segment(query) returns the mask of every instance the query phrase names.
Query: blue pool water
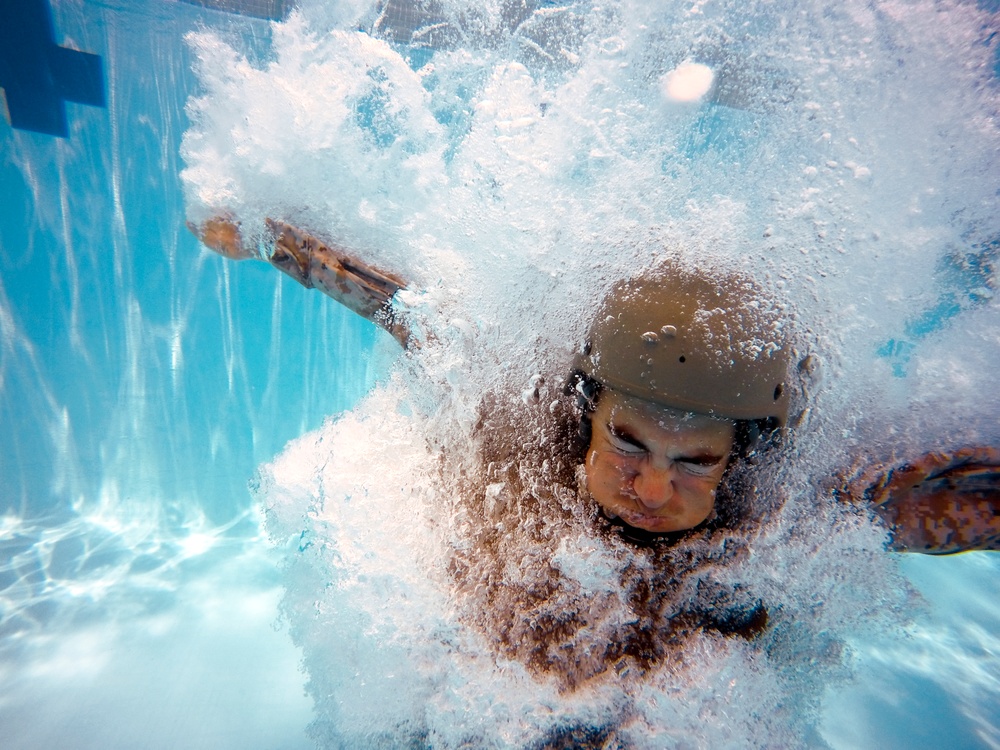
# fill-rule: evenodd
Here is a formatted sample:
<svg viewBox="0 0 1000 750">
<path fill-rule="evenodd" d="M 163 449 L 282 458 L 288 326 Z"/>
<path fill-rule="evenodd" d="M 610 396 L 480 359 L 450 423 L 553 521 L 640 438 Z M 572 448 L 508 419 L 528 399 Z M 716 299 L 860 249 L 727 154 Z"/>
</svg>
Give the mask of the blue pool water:
<svg viewBox="0 0 1000 750">
<path fill-rule="evenodd" d="M 379 247 L 380 260 L 420 281 L 432 299 L 476 297 L 477 304 L 441 302 L 453 332 L 479 331 L 478 348 L 455 340 L 470 362 L 508 341 L 496 331 L 531 308 L 560 336 L 574 332 L 554 306 L 586 298 L 586 268 L 617 274 L 636 261 L 626 243 L 654 224 L 695 245 L 752 236 L 761 266 L 782 283 L 828 369 L 811 433 L 802 440 L 802 485 L 791 483 L 790 525 L 825 473 L 860 453 L 901 452 L 938 440 L 997 442 L 998 306 L 988 289 L 996 284 L 1000 158 L 995 63 L 997 9 L 984 3 L 759 3 L 748 12 L 732 3 L 612 4 L 605 18 L 591 3 L 539 3 L 536 26 L 482 49 L 467 36 L 432 47 L 375 47 L 348 36 L 375 18 L 367 2 L 302 2 L 302 11 L 282 25 L 169 0 L 84 0 L 51 4 L 55 43 L 102 59 L 106 103 L 68 101 L 66 138 L 0 125 L 0 726 L 4 748 L 297 748 L 314 746 L 306 727 L 354 684 L 328 670 L 343 632 L 309 634 L 302 611 L 327 595 L 289 567 L 281 532 L 263 532 L 259 504 L 287 496 L 290 517 L 301 511 L 297 487 L 313 482 L 331 488 L 319 441 L 338 446 L 345 498 L 364 471 L 388 479 L 422 461 L 376 438 L 373 424 L 409 424 L 379 404 L 415 402 L 387 336 L 262 264 L 225 262 L 200 247 L 183 223 L 207 212 L 220 194 L 251 223 L 271 211 L 339 233 L 354 247 Z M 803 743 L 838 748 L 1000 748 L 1000 562 L 988 553 L 938 558 L 876 556 L 880 538 L 863 530 L 841 548 L 806 533 L 788 553 L 763 544 L 764 578 L 787 576 L 790 608 L 815 593 L 816 622 L 848 647 L 809 683 L 804 656 L 756 673 L 739 660 L 708 666 L 691 704 L 710 715 L 700 735 L 661 746 L 769 746 L 770 724 L 733 705 L 730 735 L 713 707 L 730 681 L 814 694 Z M 657 101 L 657 80 L 687 44 L 737 83 L 699 106 Z M 498 688 L 477 674 L 435 705 L 448 718 Z M 425 362 L 428 383 L 448 382 L 459 397 L 481 385 L 452 362 Z M 571 27 L 584 41 L 553 63 L 545 17 Z M 359 639 L 360 670 L 375 682 L 387 667 Z M 338 121 L 336 97 L 358 96 L 353 112 Z M 333 133 L 369 139 L 344 154 Z M 523 113 L 539 101 L 550 116 L 531 124 Z M 376 534 L 356 538 L 362 553 L 378 550 Z M 552 714 L 575 710 L 546 695 Z M 421 685 L 404 683 L 399 696 L 420 695 Z M 358 421 L 329 419 L 358 406 Z M 602 110 L 620 117 L 620 130 L 599 117 Z M 648 72 L 628 79 L 623 60 Z M 509 304 L 511 278 L 525 300 Z M 257 489 L 259 466 L 275 483 Z M 678 728 L 699 713 L 677 711 Z M 381 64 L 388 85 L 367 73 Z M 518 327 L 519 344 L 536 334 Z"/>
</svg>

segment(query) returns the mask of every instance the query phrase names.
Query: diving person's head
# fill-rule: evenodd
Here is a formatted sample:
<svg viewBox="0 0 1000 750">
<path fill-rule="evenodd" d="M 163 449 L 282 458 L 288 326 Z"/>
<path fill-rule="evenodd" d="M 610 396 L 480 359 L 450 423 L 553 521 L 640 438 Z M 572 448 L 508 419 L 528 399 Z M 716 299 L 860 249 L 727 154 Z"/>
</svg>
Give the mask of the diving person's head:
<svg viewBox="0 0 1000 750">
<path fill-rule="evenodd" d="M 583 350 L 577 355 L 570 383 L 582 407 L 581 435 L 588 444 L 585 465 L 588 491 L 606 516 L 647 532 L 663 533 L 689 530 L 714 517 L 716 492 L 730 464 L 753 451 L 755 446 L 785 425 L 789 404 L 787 378 L 790 350 L 780 311 L 752 280 L 739 272 L 695 269 L 673 262 L 653 274 L 618 284 L 604 300 L 593 323 Z"/>
</svg>

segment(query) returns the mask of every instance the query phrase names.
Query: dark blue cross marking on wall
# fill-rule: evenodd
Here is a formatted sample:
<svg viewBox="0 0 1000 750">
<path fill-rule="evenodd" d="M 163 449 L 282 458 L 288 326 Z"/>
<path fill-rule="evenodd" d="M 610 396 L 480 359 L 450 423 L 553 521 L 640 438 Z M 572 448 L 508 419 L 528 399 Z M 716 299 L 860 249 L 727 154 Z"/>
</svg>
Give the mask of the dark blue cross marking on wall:
<svg viewBox="0 0 1000 750">
<path fill-rule="evenodd" d="M 4 91 L 10 123 L 15 128 L 65 137 L 69 136 L 65 106 L 66 101 L 105 107 L 105 97 L 102 59 L 98 55 L 76 51 L 56 45 L 51 10 L 48 0 L 1 0 L 0 5 L 0 86 Z"/>
</svg>

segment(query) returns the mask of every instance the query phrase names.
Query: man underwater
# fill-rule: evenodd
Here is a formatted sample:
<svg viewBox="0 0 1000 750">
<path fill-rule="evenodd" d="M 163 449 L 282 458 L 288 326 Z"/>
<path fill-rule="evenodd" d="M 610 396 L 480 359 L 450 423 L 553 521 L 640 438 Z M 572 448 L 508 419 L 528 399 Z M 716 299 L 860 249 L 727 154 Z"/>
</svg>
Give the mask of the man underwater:
<svg viewBox="0 0 1000 750">
<path fill-rule="evenodd" d="M 474 431 L 479 471 L 447 473 L 442 486 L 464 535 L 446 560 L 458 619 L 479 633 L 500 664 L 510 659 L 567 693 L 607 683 L 641 684 L 645 676 L 676 674 L 698 659 L 691 637 L 745 641 L 749 648 L 766 648 L 767 633 L 781 628 L 781 613 L 728 571 L 749 556 L 756 534 L 784 501 L 773 480 L 796 420 L 789 412 L 796 394 L 791 345 L 780 308 L 745 273 L 713 269 L 712 273 L 669 259 L 653 273 L 618 283 L 601 303 L 566 380 L 534 384 L 535 393 L 484 393 Z M 870 504 L 888 526 L 893 549 L 938 554 L 1000 547 L 1000 452 L 992 448 L 964 448 L 948 453 L 936 452 L 891 471 L 873 467 L 842 483 L 835 494 L 846 500 Z M 264 258 L 308 288 L 317 288 L 388 331 L 405 349 L 431 345 L 428 334 L 413 333 L 397 294 L 407 284 L 287 224 L 270 220 Z M 628 702 L 617 713 L 553 728 L 529 750 L 630 748 Z M 192 229 L 211 249 L 233 259 L 260 257 L 260 251 L 243 247 L 239 225 L 222 218 Z"/>
<path fill-rule="evenodd" d="M 790 344 L 777 335 L 781 325 L 749 278 L 712 279 L 697 273 L 671 274 L 620 283 L 602 303 L 583 351 L 576 357 L 568 386 L 578 403 L 581 438 L 586 442 L 585 487 L 604 515 L 637 539 L 676 535 L 709 523 L 718 515 L 716 492 L 743 459 L 779 439 L 789 419 Z M 897 467 L 874 465 L 854 473 L 834 493 L 845 500 L 870 504 L 888 527 L 893 550 L 934 554 L 1000 549 L 1000 448 L 963 446 L 956 449 L 933 451 Z M 421 345 L 412 338 L 404 313 L 394 304 L 395 294 L 406 286 L 402 279 L 380 271 L 286 223 L 267 220 L 273 243 L 263 258 L 308 288 L 316 288 L 387 330 L 404 348 Z M 224 217 L 190 228 L 208 247 L 233 260 L 260 257 L 260 253 L 243 245 L 238 224 Z"/>
</svg>

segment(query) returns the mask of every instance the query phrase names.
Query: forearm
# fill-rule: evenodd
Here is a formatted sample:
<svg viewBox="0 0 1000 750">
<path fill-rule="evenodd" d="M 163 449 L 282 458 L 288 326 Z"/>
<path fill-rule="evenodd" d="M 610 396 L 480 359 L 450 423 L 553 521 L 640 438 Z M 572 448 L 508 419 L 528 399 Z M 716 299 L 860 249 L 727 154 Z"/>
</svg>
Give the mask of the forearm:
<svg viewBox="0 0 1000 750">
<path fill-rule="evenodd" d="M 845 487 L 841 494 L 848 499 L 868 503 L 889 528 L 892 547 L 899 551 L 933 554 L 948 554 L 977 550 L 1000 550 L 1000 449 L 989 446 L 965 446 L 953 450 L 933 451 L 891 468 L 876 467 L 864 472 Z"/>
<path fill-rule="evenodd" d="M 933 554 L 951 554 L 964 551 L 985 550 L 1000 550 L 1000 503 L 996 497 L 990 498 L 977 493 L 957 492 L 953 490 L 935 494 L 928 493 L 920 496 L 876 506 L 875 511 L 889 525 L 892 547 L 899 551 Z"/>
<path fill-rule="evenodd" d="M 328 246 L 312 236 L 284 222 L 267 219 L 267 225 L 275 241 L 268 261 L 307 288 L 316 288 L 358 314 L 384 328 L 406 349 L 410 343 L 410 334 L 403 317 L 393 306 L 394 295 L 407 286 L 400 277 L 383 272 L 349 255 L 342 248 Z"/>
<path fill-rule="evenodd" d="M 268 234 L 262 247 L 255 249 L 246 247 L 243 243 L 239 224 L 230 218 L 221 217 L 212 219 L 197 227 L 189 223 L 188 227 L 207 246 L 221 255 L 236 260 L 260 257 L 308 288 L 318 289 L 353 311 L 387 330 L 406 349 L 412 342 L 405 318 L 394 305 L 396 293 L 407 286 L 400 277 L 380 271 L 352 256 L 342 248 L 328 245 L 288 223 L 267 219 Z"/>
</svg>

